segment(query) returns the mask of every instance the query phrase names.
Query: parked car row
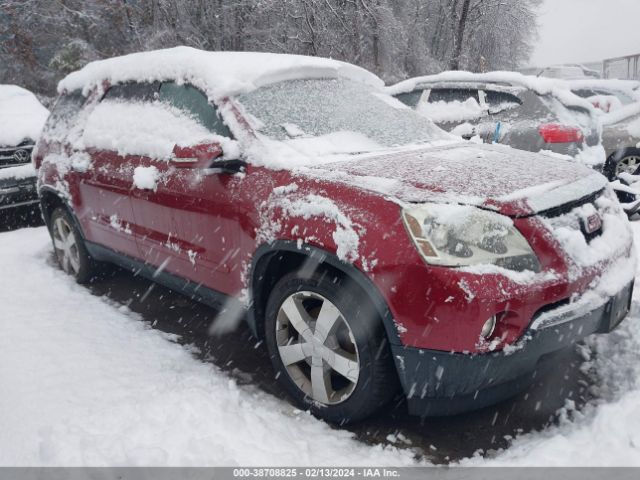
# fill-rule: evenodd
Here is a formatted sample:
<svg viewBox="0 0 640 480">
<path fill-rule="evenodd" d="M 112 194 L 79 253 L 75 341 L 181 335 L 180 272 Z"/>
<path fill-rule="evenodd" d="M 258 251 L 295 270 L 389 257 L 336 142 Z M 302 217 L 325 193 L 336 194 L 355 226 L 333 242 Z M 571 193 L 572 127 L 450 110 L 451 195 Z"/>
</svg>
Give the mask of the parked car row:
<svg viewBox="0 0 640 480">
<path fill-rule="evenodd" d="M 588 156 L 589 147 L 598 147 L 600 143 L 599 123 L 588 102 L 572 95 L 549 80 L 540 80 L 514 73 L 473 74 L 466 72 L 447 72 L 437 75 L 410 79 L 388 88 L 388 92 L 418 112 L 436 122 L 441 128 L 468 139 L 478 136 L 486 143 L 501 143 L 520 149 L 534 152 L 547 151 L 578 158 L 595 167 L 603 168 L 604 158 L 596 152 Z"/>
<path fill-rule="evenodd" d="M 577 156 L 598 143 L 590 103 L 514 81 L 438 78 L 410 82 L 389 88 L 373 73 L 345 63 L 321 58 L 259 53 L 207 52 L 181 47 L 93 62 L 61 81 L 57 100 L 33 154 L 43 215 L 61 268 L 81 284 L 93 279 L 100 262 L 114 263 L 210 305 L 224 307 L 217 323 L 228 326 L 245 317 L 255 337 L 265 341 L 279 382 L 298 405 L 331 422 L 342 423 L 363 419 L 379 410 L 401 390 L 415 415 L 449 415 L 499 402 L 525 388 L 545 365 L 554 365 L 554 354 L 591 334 L 611 332 L 625 317 L 630 307 L 635 267 L 632 233 L 608 180 L 595 170 L 560 153 Z M 476 110 L 478 117 L 448 121 L 446 114 Z M 437 126 L 486 143 L 465 141 Z M 427 113 L 441 113 L 436 126 Z"/>
</svg>

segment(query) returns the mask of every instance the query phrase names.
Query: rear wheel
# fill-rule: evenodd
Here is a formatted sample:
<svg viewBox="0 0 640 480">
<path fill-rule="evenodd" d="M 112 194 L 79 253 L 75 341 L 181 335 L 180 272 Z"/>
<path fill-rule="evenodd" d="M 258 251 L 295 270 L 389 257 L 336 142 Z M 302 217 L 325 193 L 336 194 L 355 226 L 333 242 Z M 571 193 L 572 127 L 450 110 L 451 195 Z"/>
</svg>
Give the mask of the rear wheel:
<svg viewBox="0 0 640 480">
<path fill-rule="evenodd" d="M 301 407 L 310 409 L 315 415 L 335 423 L 347 423 L 366 418 L 389 401 L 397 391 L 398 382 L 381 320 L 358 290 L 349 286 L 347 280 L 323 272 L 308 278 L 302 278 L 295 273 L 287 275 L 276 284 L 269 298 L 265 322 L 267 346 L 279 381 Z"/>
<path fill-rule="evenodd" d="M 96 263 L 87 250 L 81 235 L 78 230 L 73 219 L 67 210 L 61 207 L 57 207 L 51 215 L 51 232 L 56 258 L 61 268 L 68 274 L 74 277 L 78 283 L 86 283 L 93 279 L 96 273 Z"/>
</svg>

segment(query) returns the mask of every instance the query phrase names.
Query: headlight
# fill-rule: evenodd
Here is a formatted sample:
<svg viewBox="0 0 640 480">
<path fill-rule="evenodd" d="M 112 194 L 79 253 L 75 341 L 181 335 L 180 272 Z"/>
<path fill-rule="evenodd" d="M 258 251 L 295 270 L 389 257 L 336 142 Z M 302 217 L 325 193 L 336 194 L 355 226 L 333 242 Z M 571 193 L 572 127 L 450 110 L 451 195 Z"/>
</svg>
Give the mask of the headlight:
<svg viewBox="0 0 640 480">
<path fill-rule="evenodd" d="M 408 231 L 421 255 L 428 264 L 453 267 L 490 264 L 516 271 L 540 271 L 540 265 L 536 256 L 527 241 L 514 226 L 512 220 L 505 216 L 470 206 L 427 204 L 403 209 L 403 218 Z"/>
</svg>

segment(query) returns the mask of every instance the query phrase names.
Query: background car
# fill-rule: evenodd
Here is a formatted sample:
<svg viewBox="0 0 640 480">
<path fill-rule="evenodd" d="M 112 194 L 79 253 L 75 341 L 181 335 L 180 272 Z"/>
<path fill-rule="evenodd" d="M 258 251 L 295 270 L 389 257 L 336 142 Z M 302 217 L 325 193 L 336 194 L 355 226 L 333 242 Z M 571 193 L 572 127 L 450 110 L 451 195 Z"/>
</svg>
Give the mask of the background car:
<svg viewBox="0 0 640 480">
<path fill-rule="evenodd" d="M 577 80 L 566 83 L 572 92 L 590 102 L 601 112 L 600 119 L 603 125 L 602 138 L 602 143 L 606 153 L 606 161 L 603 173 L 612 181 L 616 180 L 621 173 L 636 174 L 640 166 L 640 119 L 640 82 L 621 80 Z"/>
<path fill-rule="evenodd" d="M 559 65 L 554 65 L 538 70 L 534 75 L 542 77 L 571 80 L 584 78 L 597 79 L 601 78 L 601 74 L 597 71 L 580 64 L 563 64 Z"/>
<path fill-rule="evenodd" d="M 478 136 L 486 143 L 501 143 L 520 149 L 535 152 L 543 150 L 574 157 L 593 167 L 601 168 L 604 163 L 604 154 L 600 146 L 600 131 L 593 107 L 587 102 L 558 87 L 553 81 L 504 72 L 477 74 L 462 72 L 447 72 L 437 75 L 410 79 L 388 87 L 387 91 L 419 113 L 431 119 L 442 128 L 467 139 Z"/>
<path fill-rule="evenodd" d="M 13 85 L 0 84 L 0 211 L 28 206 L 37 205 L 39 202 L 35 185 L 35 170 L 31 164 L 31 155 L 34 145 L 40 134 L 49 112 L 32 93 L 20 87 Z"/>
</svg>

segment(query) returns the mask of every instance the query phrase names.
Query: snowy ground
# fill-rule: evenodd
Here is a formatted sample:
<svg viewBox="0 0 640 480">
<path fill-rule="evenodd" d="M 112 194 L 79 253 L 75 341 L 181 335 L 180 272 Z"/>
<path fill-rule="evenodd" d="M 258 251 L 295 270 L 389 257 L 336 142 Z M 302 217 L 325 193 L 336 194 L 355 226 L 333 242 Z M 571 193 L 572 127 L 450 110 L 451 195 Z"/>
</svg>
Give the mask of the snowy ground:
<svg viewBox="0 0 640 480">
<path fill-rule="evenodd" d="M 50 243 L 44 227 L 0 233 L 0 426 L 0 465 L 408 465 L 420 463 L 415 450 L 361 443 L 346 431 L 336 430 L 256 388 L 238 386 L 227 374 L 195 358 L 190 351 L 174 342 L 170 336 L 147 326 L 136 314 L 73 283 L 52 264 Z M 569 401 L 556 426 L 521 436 L 492 459 L 477 457 L 463 460 L 461 464 L 540 465 L 640 465 L 640 303 L 634 303 L 632 317 L 614 334 L 595 338 L 583 351 L 585 362 L 582 367 L 593 376 L 594 400 L 577 412 Z M 640 240 L 640 224 L 635 224 L 636 237 Z"/>
</svg>

